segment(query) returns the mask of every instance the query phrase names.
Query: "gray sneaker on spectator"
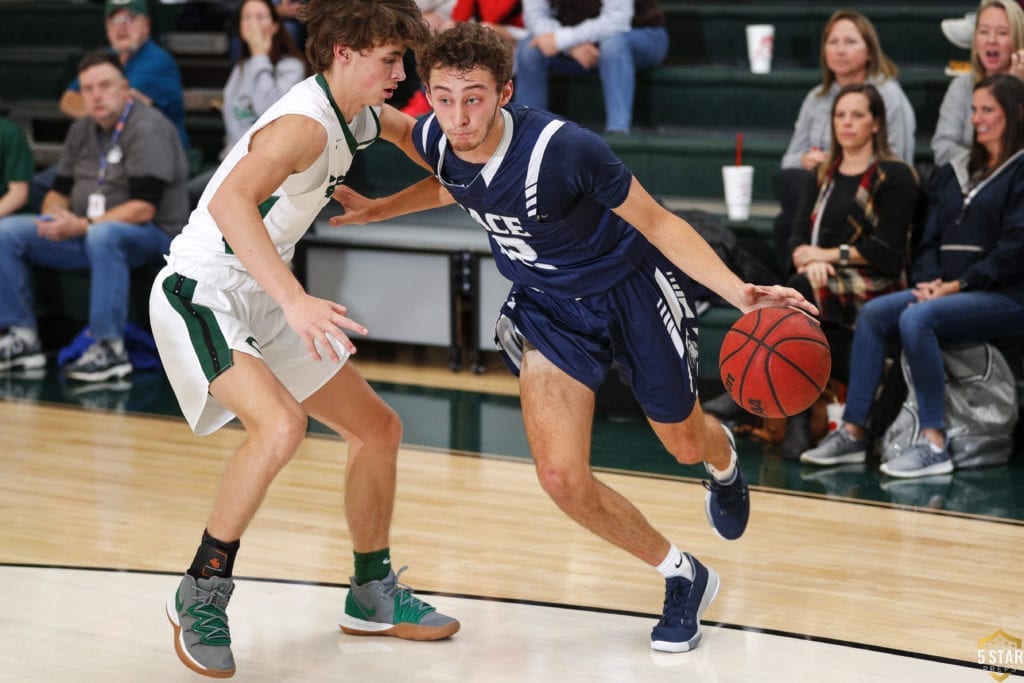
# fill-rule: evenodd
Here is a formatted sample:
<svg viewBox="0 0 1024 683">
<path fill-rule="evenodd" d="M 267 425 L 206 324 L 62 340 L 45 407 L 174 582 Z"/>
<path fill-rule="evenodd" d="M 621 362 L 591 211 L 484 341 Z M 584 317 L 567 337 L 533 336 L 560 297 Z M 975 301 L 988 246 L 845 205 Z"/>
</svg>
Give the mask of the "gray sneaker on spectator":
<svg viewBox="0 0 1024 683">
<path fill-rule="evenodd" d="M 846 429 L 844 424 L 840 424 L 837 428 L 826 436 L 817 447 L 803 452 L 800 456 L 801 463 L 823 466 L 854 463 L 863 463 L 866 458 L 866 442 L 862 439 L 854 439 Z"/>
<path fill-rule="evenodd" d="M 934 451 L 927 440 L 922 440 L 910 447 L 900 455 L 881 464 L 879 468 L 880 472 L 892 477 L 903 478 L 921 477 L 951 473 L 955 469 L 946 447 L 938 452 Z"/>
</svg>

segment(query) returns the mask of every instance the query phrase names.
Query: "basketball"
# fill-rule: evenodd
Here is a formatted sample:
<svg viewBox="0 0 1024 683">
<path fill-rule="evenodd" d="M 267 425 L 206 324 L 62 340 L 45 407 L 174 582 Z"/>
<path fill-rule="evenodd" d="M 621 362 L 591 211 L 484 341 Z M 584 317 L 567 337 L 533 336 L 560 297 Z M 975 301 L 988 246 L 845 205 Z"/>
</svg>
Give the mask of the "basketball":
<svg viewBox="0 0 1024 683">
<path fill-rule="evenodd" d="M 808 409 L 822 393 L 830 376 L 831 360 L 829 345 L 818 323 L 807 315 L 792 308 L 772 307 L 753 310 L 735 322 L 726 334 L 720 349 L 720 371 L 723 384 L 733 399 L 748 412 L 767 418 L 778 418 L 794 415 Z"/>
</svg>

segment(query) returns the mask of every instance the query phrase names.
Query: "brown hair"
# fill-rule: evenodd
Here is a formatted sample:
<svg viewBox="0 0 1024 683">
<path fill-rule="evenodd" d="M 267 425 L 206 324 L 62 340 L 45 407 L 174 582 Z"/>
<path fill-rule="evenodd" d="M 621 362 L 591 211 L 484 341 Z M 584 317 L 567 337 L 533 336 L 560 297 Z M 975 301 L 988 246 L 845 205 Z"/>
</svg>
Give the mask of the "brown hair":
<svg viewBox="0 0 1024 683">
<path fill-rule="evenodd" d="M 883 99 L 876 88 L 870 84 L 850 84 L 840 89 L 833 103 L 831 111 L 832 130 L 830 155 L 828 160 L 819 166 L 817 180 L 821 181 L 827 172 L 842 156 L 842 149 L 839 144 L 834 122 L 835 113 L 839 102 L 845 95 L 858 93 L 864 95 L 867 99 L 869 112 L 877 125 L 879 129 L 872 134 L 872 151 L 877 160 L 899 160 L 892 152 L 888 142 L 885 105 Z"/>
<path fill-rule="evenodd" d="M 1002 138 L 1000 156 L 989 164 L 988 151 L 977 142 L 977 136 L 975 132 L 967 168 L 972 176 L 980 172 L 985 176 L 995 170 L 1024 146 L 1024 82 L 1014 76 L 1003 74 L 998 74 L 982 79 L 973 90 L 987 89 L 1002 108 L 1005 120 L 1005 126 Z"/>
<path fill-rule="evenodd" d="M 250 2 L 260 2 L 268 8 L 272 22 L 279 28 L 271 38 L 270 50 L 268 57 L 272 64 L 277 64 L 283 56 L 291 56 L 297 58 L 305 65 L 306 61 L 305 55 L 298 49 L 290 33 L 282 24 L 272 0 L 244 0 L 239 6 L 237 20 L 239 35 L 244 7 Z M 252 55 L 248 43 L 244 40 L 240 40 L 241 48 L 238 63 L 245 63 Z"/>
<path fill-rule="evenodd" d="M 831 15 L 822 32 L 820 56 L 822 71 L 822 87 L 818 94 L 822 96 L 826 95 L 832 84 L 835 80 L 835 76 L 828 67 L 825 55 L 825 50 L 829 35 L 836 23 L 842 20 L 852 21 L 865 43 L 868 53 L 867 74 L 879 80 L 897 77 L 899 72 L 897 66 L 884 54 L 875 28 L 868 18 L 860 12 L 850 9 L 839 9 Z"/>
<path fill-rule="evenodd" d="M 341 44 L 360 52 L 391 43 L 403 44 L 414 50 L 429 37 L 429 31 L 414 0 L 312 0 L 300 10 L 299 19 L 307 25 L 306 55 L 313 70 L 318 73 L 327 71 L 333 63 L 333 49 L 336 44 Z"/>
<path fill-rule="evenodd" d="M 81 59 L 78 65 L 77 73 L 82 73 L 87 69 L 100 64 L 107 64 L 112 66 L 120 73 L 122 77 L 127 78 L 124 68 L 116 54 L 106 50 L 97 50 L 88 53 Z"/>
<path fill-rule="evenodd" d="M 476 23 L 460 22 L 449 28 L 435 34 L 417 55 L 417 68 L 423 82 L 429 86 L 431 71 L 436 68 L 452 68 L 461 72 L 467 72 L 479 67 L 494 76 L 499 92 L 512 77 L 512 58 L 510 49 L 493 30 Z"/>
</svg>

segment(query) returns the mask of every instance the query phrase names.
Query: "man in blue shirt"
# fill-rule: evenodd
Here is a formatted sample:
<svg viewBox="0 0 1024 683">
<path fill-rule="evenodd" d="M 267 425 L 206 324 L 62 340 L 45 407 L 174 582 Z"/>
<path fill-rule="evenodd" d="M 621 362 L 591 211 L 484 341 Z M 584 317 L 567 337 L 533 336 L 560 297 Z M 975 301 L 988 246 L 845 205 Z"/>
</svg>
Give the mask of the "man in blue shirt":
<svg viewBox="0 0 1024 683">
<path fill-rule="evenodd" d="M 793 289 L 742 283 L 689 224 L 657 204 L 597 134 L 544 111 L 512 105 L 511 55 L 495 33 L 476 24 L 462 23 L 436 35 L 416 57 L 435 114 L 416 122 L 412 142 L 436 175 L 385 199 L 370 200 L 342 187 L 334 195 L 346 206 L 346 215 L 330 221 L 334 224 L 369 222 L 457 201 L 487 232 L 498 269 L 514 283 L 496 324 L 496 340 L 507 364 L 519 376 L 523 418 L 541 486 L 567 515 L 599 536 L 657 568 L 666 581 L 665 613 L 652 632 L 652 649 L 674 652 L 689 651 L 701 641 L 699 618 L 719 590 L 719 576 L 657 532 L 632 503 L 590 473 L 590 440 L 596 392 L 613 362 L 622 367 L 652 427 L 668 451 L 682 464 L 704 463 L 710 476 L 704 509 L 714 530 L 727 540 L 743 534 L 749 515 L 748 491 L 729 432 L 713 417 L 703 413 L 697 398 L 697 320 L 691 290 L 698 281 L 744 312 L 766 306 L 794 306 L 814 314 L 817 310 Z"/>
<path fill-rule="evenodd" d="M 189 149 L 189 141 L 185 128 L 185 110 L 180 72 L 174 58 L 150 38 L 151 24 L 146 0 L 107 0 L 105 7 L 107 37 L 112 51 L 117 54 L 128 78 L 133 98 L 157 108 L 175 124 L 185 149 Z M 60 102 L 60 110 L 69 117 L 77 119 L 86 114 L 77 77 L 62 95 Z"/>
</svg>

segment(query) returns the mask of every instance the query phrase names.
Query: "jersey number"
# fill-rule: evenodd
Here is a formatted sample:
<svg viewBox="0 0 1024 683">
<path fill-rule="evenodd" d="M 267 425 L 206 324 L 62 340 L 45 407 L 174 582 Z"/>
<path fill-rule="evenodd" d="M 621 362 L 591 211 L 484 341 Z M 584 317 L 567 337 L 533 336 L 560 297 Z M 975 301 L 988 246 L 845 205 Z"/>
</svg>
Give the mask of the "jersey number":
<svg viewBox="0 0 1024 683">
<path fill-rule="evenodd" d="M 532 265 L 537 259 L 537 252 L 527 243 L 523 239 L 496 235 L 492 233 L 490 236 L 499 246 L 503 254 L 513 261 L 520 261 L 527 265 Z"/>
</svg>

